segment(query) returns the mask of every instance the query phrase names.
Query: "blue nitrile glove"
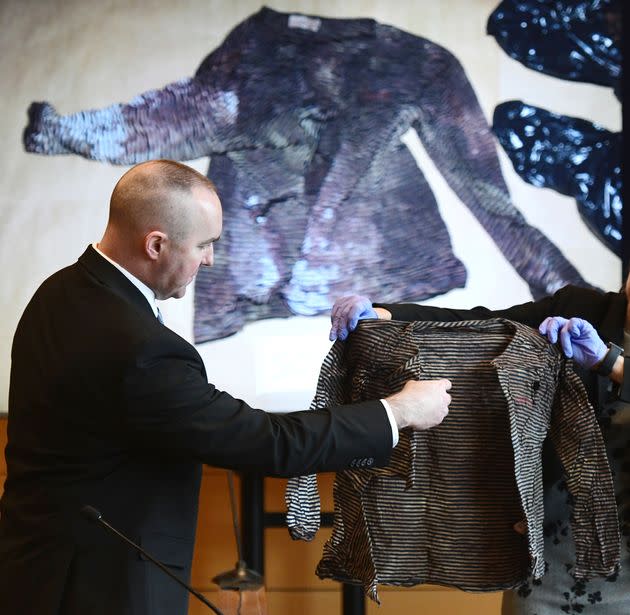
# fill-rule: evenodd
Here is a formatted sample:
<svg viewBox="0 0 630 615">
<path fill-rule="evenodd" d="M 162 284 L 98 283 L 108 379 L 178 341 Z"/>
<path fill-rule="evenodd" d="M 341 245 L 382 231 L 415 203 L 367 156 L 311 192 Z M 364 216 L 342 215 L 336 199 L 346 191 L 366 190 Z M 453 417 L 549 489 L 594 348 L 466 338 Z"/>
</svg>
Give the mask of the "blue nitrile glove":
<svg viewBox="0 0 630 615">
<path fill-rule="evenodd" d="M 601 339 L 593 326 L 586 320 L 575 317 L 568 319 L 557 316 L 547 318 L 539 325 L 539 332 L 547 337 L 551 343 L 556 343 L 559 337 L 562 350 L 568 358 L 573 358 L 577 364 L 587 369 L 591 369 L 596 364 L 601 361 L 608 352 L 608 348 Z"/>
<path fill-rule="evenodd" d="M 335 341 L 336 339 L 345 340 L 350 332 L 354 330 L 361 319 L 374 318 L 378 318 L 370 299 L 364 296 L 356 295 L 349 295 L 336 300 L 331 311 L 331 322 L 332 324 L 329 336 L 330 341 Z"/>
</svg>

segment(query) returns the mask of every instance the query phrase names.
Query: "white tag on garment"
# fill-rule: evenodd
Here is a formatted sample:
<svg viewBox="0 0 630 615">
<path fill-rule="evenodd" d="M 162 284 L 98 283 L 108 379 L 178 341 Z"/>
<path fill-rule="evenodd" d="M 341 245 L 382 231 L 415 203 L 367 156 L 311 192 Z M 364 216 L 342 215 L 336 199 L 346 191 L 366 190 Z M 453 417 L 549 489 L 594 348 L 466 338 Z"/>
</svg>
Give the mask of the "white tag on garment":
<svg viewBox="0 0 630 615">
<path fill-rule="evenodd" d="M 316 32 L 320 29 L 321 25 L 321 20 L 317 18 L 312 18 L 302 15 L 293 14 L 289 16 L 288 23 L 288 28 L 298 28 L 311 31 Z"/>
</svg>

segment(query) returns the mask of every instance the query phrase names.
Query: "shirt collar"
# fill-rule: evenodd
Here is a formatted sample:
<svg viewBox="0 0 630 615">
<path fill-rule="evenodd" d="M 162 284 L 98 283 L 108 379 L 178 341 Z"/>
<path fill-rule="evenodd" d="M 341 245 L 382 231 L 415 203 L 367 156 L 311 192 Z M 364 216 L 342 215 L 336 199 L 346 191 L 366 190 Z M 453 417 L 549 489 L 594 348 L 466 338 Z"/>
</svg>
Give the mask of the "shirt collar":
<svg viewBox="0 0 630 615">
<path fill-rule="evenodd" d="M 155 294 L 149 287 L 136 277 L 101 251 L 98 247 L 97 243 L 93 243 L 92 246 L 96 252 L 119 270 L 143 295 L 147 300 L 155 315 L 157 318 L 158 310 Z"/>
</svg>

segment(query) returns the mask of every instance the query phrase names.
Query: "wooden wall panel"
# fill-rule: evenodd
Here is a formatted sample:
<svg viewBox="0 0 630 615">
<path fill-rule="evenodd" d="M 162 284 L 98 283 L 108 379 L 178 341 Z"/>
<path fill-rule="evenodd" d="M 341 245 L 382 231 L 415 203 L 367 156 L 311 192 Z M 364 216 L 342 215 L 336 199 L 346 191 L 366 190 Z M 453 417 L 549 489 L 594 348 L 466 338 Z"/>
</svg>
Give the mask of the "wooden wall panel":
<svg viewBox="0 0 630 615">
<path fill-rule="evenodd" d="M 286 528 L 273 528 L 265 531 L 265 552 L 266 592 L 269 615 L 316 615 L 341 613 L 341 592 L 339 583 L 328 580 L 320 580 L 314 573 L 322 551 L 323 544 L 330 535 L 331 528 L 322 528 L 312 542 L 292 541 Z M 236 562 L 236 549 L 229 503 L 229 495 L 226 471 L 205 467 L 200 496 L 200 507 L 192 575 L 192 585 L 214 602 L 219 598 L 211 578 L 220 573 L 232 569 Z M 407 589 L 382 587 L 379 591 L 381 607 L 367 600 L 366 615 L 394 615 L 418 613 L 427 615 L 500 615 L 501 594 L 471 594 L 434 586 Z M 285 512 L 284 495 L 286 479 L 265 479 L 265 507 L 268 511 Z M 332 492 L 333 474 L 319 475 L 319 485 L 323 511 L 332 511 Z M 209 609 L 191 596 L 189 615 L 205 615 Z M 0 450 L 4 453 L 7 420 L 3 418 L 0 422 Z M 5 458 L 3 453 L 0 459 L 0 494 L 6 475 Z M 236 475 L 236 493 L 239 494 L 239 481 Z"/>
<path fill-rule="evenodd" d="M 237 558 L 237 552 L 230 509 L 228 485 L 225 471 L 212 468 L 204 468 L 199 505 L 199 513 L 192 573 L 192 584 L 200 591 L 207 591 L 216 587 L 212 582 L 212 578 L 220 573 L 234 568 Z M 236 477 L 235 489 L 238 497 L 239 487 L 238 477 Z"/>
<path fill-rule="evenodd" d="M 385 589 L 380 593 L 381 605 L 368 601 L 365 615 L 501 615 L 501 594 L 468 594 L 445 589 Z M 271 591 L 267 589 L 268 615 L 341 615 L 342 601 L 341 592 L 337 590 L 319 591 Z M 208 609 L 195 598 L 191 598 L 188 615 L 206 615 Z M 205 592 L 204 596 L 218 606 L 223 606 L 216 592 Z"/>
<path fill-rule="evenodd" d="M 417 614 L 426 615 L 500 615 L 502 593 L 478 594 L 473 594 L 446 588 L 440 588 L 433 586 L 426 586 L 420 589 L 384 588 L 379 590 L 381 606 L 368 600 L 366 615 L 413 615 Z"/>
<path fill-rule="evenodd" d="M 314 574 L 324 543 L 331 534 L 331 528 L 321 528 L 312 542 L 292 541 L 286 528 L 270 528 L 265 531 L 265 578 L 269 615 L 293 614 L 312 615 L 341 613 L 341 586 L 333 581 L 320 579 Z M 224 471 L 206 467 L 201 497 L 193 580 L 201 584 L 196 587 L 208 590 L 207 580 L 219 572 L 232 568 L 235 550 L 229 510 L 227 479 Z M 366 615 L 393 615 L 412 613 L 428 615 L 500 615 L 502 594 L 472 594 L 435 586 L 424 586 L 409 589 L 385 587 L 380 589 L 381 607 L 367 600 Z M 285 512 L 284 494 L 286 485 L 285 479 L 265 479 L 265 509 L 270 512 Z M 334 473 L 319 474 L 318 482 L 323 511 L 331 511 L 333 507 L 332 492 Z M 203 605 L 191 602 L 189 615 L 203 614 Z M 223 568 L 212 568 L 219 561 L 226 564 Z M 215 522 L 221 527 L 220 532 L 215 533 L 213 526 Z M 215 514 L 222 514 L 222 519 L 213 522 Z M 208 591 L 207 596 L 212 600 L 216 593 Z M 213 510 L 205 508 L 209 504 L 216 506 Z M 224 511 L 219 511 L 221 503 L 226 507 Z M 208 490 L 217 492 L 210 497 Z"/>
</svg>

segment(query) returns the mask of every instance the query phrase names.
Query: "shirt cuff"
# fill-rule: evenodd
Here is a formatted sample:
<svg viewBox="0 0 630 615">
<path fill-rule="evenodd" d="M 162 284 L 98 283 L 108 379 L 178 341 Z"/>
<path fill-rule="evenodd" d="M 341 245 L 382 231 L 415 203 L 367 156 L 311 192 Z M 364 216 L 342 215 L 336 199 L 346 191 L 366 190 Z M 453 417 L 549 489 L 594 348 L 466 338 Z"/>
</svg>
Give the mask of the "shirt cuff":
<svg viewBox="0 0 630 615">
<path fill-rule="evenodd" d="M 399 438 L 399 434 L 397 424 L 394 417 L 392 410 L 389 404 L 384 398 L 380 400 L 384 407 L 386 411 L 391 426 L 392 432 L 392 449 L 398 444 Z"/>
</svg>

